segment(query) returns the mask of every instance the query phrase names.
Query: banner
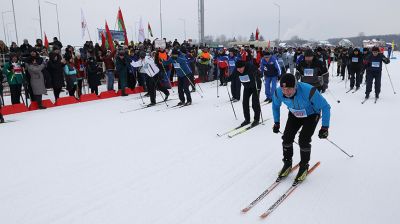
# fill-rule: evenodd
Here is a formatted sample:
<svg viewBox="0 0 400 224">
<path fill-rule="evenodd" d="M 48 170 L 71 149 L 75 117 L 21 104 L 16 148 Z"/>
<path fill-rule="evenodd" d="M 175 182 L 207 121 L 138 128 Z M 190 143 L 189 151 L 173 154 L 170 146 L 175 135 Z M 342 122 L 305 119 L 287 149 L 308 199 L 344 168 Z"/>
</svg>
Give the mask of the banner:
<svg viewBox="0 0 400 224">
<path fill-rule="evenodd" d="M 159 48 L 164 49 L 166 48 L 166 41 L 164 40 L 154 40 L 155 48 Z"/>
<path fill-rule="evenodd" d="M 118 40 L 120 42 L 124 42 L 125 40 L 124 31 L 110 30 L 112 37 L 113 40 Z M 97 29 L 98 31 L 98 37 L 100 41 L 101 39 L 101 33 L 105 33 L 105 29 Z"/>
</svg>

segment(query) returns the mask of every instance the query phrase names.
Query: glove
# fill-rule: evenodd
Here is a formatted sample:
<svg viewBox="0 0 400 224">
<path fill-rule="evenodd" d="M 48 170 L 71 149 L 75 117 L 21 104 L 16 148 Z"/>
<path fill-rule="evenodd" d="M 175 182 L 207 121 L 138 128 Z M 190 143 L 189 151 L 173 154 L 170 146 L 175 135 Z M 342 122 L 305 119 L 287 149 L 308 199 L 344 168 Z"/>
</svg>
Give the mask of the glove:
<svg viewBox="0 0 400 224">
<path fill-rule="evenodd" d="M 280 129 L 279 131 L 280 127 L 280 123 L 278 122 L 276 122 L 273 127 L 273 132 L 275 133 L 279 133 Z"/>
<path fill-rule="evenodd" d="M 320 132 L 319 130 L 319 135 L 318 135 L 320 139 L 326 139 L 328 136 L 328 127 L 323 127 L 325 126 L 321 127 Z"/>
</svg>

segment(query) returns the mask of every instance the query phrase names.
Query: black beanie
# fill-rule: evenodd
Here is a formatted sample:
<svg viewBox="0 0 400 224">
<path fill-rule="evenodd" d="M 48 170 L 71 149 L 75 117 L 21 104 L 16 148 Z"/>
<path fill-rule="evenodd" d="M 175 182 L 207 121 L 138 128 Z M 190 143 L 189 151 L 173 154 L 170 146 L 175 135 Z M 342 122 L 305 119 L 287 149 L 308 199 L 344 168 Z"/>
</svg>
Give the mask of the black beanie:
<svg viewBox="0 0 400 224">
<path fill-rule="evenodd" d="M 235 64 L 236 68 L 241 68 L 245 66 L 245 61 L 241 60 L 238 60 Z"/>
<path fill-rule="evenodd" d="M 280 80 L 280 86 L 283 87 L 294 88 L 296 84 L 296 79 L 294 75 L 290 73 L 287 73 L 283 74 Z"/>
<path fill-rule="evenodd" d="M 304 54 L 305 57 L 310 57 L 314 56 L 314 52 L 310 49 L 307 49 Z"/>
</svg>

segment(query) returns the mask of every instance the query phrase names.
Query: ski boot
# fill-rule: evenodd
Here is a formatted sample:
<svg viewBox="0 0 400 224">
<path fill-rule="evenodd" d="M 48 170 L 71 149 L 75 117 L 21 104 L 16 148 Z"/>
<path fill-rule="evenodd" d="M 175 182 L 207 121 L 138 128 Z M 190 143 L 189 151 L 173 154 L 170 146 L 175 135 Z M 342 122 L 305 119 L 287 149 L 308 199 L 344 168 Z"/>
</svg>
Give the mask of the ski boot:
<svg viewBox="0 0 400 224">
<path fill-rule="evenodd" d="M 251 123 L 250 122 L 249 120 L 244 120 L 246 121 L 242 122 L 240 126 L 243 127 Z"/>
<path fill-rule="evenodd" d="M 300 183 L 306 179 L 308 172 L 309 164 L 303 165 L 302 164 L 299 166 L 299 170 L 297 175 L 293 184 L 293 186 L 298 185 L 296 184 Z"/>
<path fill-rule="evenodd" d="M 280 172 L 276 181 L 277 182 L 278 182 L 284 178 L 288 176 L 291 171 L 292 167 L 292 160 L 283 160 L 284 164 L 283 167 Z"/>
</svg>

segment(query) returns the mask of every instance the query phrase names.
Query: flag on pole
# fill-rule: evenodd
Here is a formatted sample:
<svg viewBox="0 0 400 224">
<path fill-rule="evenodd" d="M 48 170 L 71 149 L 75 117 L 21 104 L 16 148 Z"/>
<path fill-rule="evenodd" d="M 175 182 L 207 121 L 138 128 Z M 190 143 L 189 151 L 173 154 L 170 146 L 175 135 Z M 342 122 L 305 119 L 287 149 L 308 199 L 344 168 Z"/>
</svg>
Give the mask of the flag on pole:
<svg viewBox="0 0 400 224">
<path fill-rule="evenodd" d="M 49 49 L 49 42 L 46 34 L 44 31 L 44 47 L 47 49 Z"/>
<path fill-rule="evenodd" d="M 148 21 L 148 31 L 151 37 L 153 37 L 153 35 L 151 27 Z"/>
<path fill-rule="evenodd" d="M 108 45 L 108 49 L 111 49 L 109 50 L 114 51 L 114 45 L 111 33 L 108 26 L 107 21 L 105 25 L 106 35 L 106 42 Z"/>
<path fill-rule="evenodd" d="M 142 42 L 143 43 L 145 39 L 145 35 L 143 26 L 142 22 L 142 18 L 140 18 L 139 30 L 138 41 L 138 42 Z"/>
<path fill-rule="evenodd" d="M 87 28 L 87 24 L 86 20 L 84 16 L 83 10 L 81 8 L 81 29 L 82 39 L 84 39 L 86 30 Z"/>
<path fill-rule="evenodd" d="M 259 31 L 258 26 L 256 30 L 255 40 L 259 40 Z"/>
<path fill-rule="evenodd" d="M 124 32 L 125 44 L 125 45 L 129 45 L 129 42 L 128 41 L 126 28 L 125 26 L 123 17 L 121 9 L 119 8 L 118 14 L 117 18 L 118 22 L 119 31 L 123 31 Z"/>
<path fill-rule="evenodd" d="M 108 47 L 108 43 L 107 45 L 106 38 L 104 32 L 101 32 L 101 37 L 102 45 L 101 46 L 103 50 L 106 50 Z"/>
</svg>

